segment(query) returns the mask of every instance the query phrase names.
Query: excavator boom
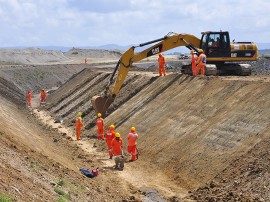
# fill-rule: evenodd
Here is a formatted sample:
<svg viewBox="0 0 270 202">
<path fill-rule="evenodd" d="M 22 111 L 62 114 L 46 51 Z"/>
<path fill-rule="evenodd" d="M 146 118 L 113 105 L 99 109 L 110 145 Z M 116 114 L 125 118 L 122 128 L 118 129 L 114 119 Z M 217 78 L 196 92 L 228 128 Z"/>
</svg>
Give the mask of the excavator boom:
<svg viewBox="0 0 270 202">
<path fill-rule="evenodd" d="M 181 34 L 169 33 L 169 34 L 159 39 L 140 44 L 137 46 L 133 46 L 123 53 L 115 68 L 113 73 L 110 78 L 107 86 L 103 96 L 94 96 L 91 100 L 93 106 L 96 112 L 96 113 L 100 113 L 104 116 L 107 110 L 114 100 L 114 99 L 119 92 L 131 67 L 133 63 L 144 59 L 151 56 L 155 55 L 180 46 L 185 46 L 190 49 L 196 50 L 197 52 L 197 48 L 200 44 L 200 39 L 192 35 L 188 34 Z M 140 52 L 136 53 L 134 52 L 137 47 L 142 47 L 148 45 L 154 43 L 156 44 Z M 117 69 L 118 73 L 115 82 L 114 87 L 111 89 L 110 87 L 114 79 Z"/>
<path fill-rule="evenodd" d="M 146 58 L 177 47 L 184 46 L 191 50 L 198 52 L 199 47 L 200 48 L 204 49 L 207 56 L 207 61 L 209 61 L 213 64 L 208 65 L 213 69 L 213 72 L 217 72 L 217 68 L 215 64 L 223 64 L 228 61 L 233 61 L 237 62 L 242 61 L 252 61 L 257 60 L 258 56 L 257 44 L 246 42 L 249 44 L 230 44 L 229 33 L 220 31 L 221 32 L 202 32 L 202 38 L 200 39 L 193 35 L 187 34 L 183 34 L 169 33 L 161 38 L 134 46 L 130 47 L 127 51 L 123 53 L 116 66 L 110 78 L 107 86 L 103 96 L 94 96 L 91 101 L 96 113 L 101 113 L 104 117 L 106 112 L 109 107 L 113 102 L 116 96 L 119 92 L 133 63 L 142 60 Z M 135 52 L 136 47 L 142 47 L 151 44 L 155 44 L 151 46 L 140 52 Z M 247 68 L 247 75 L 250 69 L 245 66 L 238 66 L 240 72 L 245 72 Z M 212 41 L 211 42 L 212 38 L 219 40 L 217 46 L 215 47 L 211 45 Z M 231 67 L 234 71 L 237 68 L 233 66 Z M 112 88 L 111 89 L 112 82 L 115 82 Z M 114 80 L 116 72 L 118 74 Z"/>
</svg>

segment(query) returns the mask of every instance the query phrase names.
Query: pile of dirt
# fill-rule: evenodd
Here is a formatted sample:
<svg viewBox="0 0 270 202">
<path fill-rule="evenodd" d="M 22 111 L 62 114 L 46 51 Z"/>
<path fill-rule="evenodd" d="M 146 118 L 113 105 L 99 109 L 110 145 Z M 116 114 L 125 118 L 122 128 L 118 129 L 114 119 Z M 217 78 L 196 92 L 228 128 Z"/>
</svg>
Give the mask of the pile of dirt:
<svg viewBox="0 0 270 202">
<path fill-rule="evenodd" d="M 17 64 L 15 65 L 24 64 L 56 64 L 63 63 L 67 64 L 72 63 L 74 59 L 78 59 L 79 63 L 83 63 L 84 58 L 111 58 L 115 58 L 119 59 L 122 55 L 120 51 L 109 50 L 95 49 L 85 49 L 73 48 L 66 52 L 55 50 L 46 50 L 38 48 L 24 48 L 20 49 L 16 48 L 0 48 L 0 64 L 4 65 L 8 65 Z"/>
<path fill-rule="evenodd" d="M 29 90 L 34 93 L 38 93 L 43 88 L 47 90 L 58 87 L 65 83 L 69 79 L 85 68 L 89 67 L 89 65 L 82 64 L 80 65 L 70 65 L 61 64 L 57 65 L 16 65 L 0 66 L 0 74 L 3 79 L 7 82 L 12 82 L 12 85 L 16 86 L 20 91 L 20 93 L 25 94 Z"/>
<path fill-rule="evenodd" d="M 48 63 L 52 63 L 64 61 L 68 61 L 69 59 L 62 53 L 64 52 L 53 50 L 46 50 L 38 48 L 13 49 L 11 48 L 9 49 L 2 49 L 4 48 L 0 49 L 0 61 L 5 62 L 9 62 L 15 64 L 33 64 Z"/>
<path fill-rule="evenodd" d="M 270 139 L 267 138 L 260 142 L 256 145 L 244 155 L 238 158 L 213 179 L 212 181 L 192 192 L 188 198 L 198 201 L 270 201 L 270 187 L 269 176 L 270 164 L 269 166 L 270 154 L 269 150 L 270 144 Z M 267 132 L 269 133 L 270 129 L 269 127 Z"/>
<path fill-rule="evenodd" d="M 115 58 L 119 59 L 120 58 L 122 54 L 120 51 L 112 50 L 93 49 L 87 49 L 73 48 L 68 51 L 64 53 L 65 56 L 71 58 L 79 58 L 77 57 L 84 58 Z"/>
</svg>

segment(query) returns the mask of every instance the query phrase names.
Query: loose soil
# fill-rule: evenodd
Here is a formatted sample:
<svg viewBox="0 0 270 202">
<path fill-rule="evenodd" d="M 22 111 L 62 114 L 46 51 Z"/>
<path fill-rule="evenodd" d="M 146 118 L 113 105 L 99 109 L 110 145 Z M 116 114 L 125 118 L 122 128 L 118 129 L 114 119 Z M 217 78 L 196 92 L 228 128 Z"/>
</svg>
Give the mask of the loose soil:
<svg viewBox="0 0 270 202">
<path fill-rule="evenodd" d="M 270 115 L 270 78 L 267 71 L 254 71 L 251 77 L 226 76 L 222 77 L 193 77 L 171 70 L 166 77 L 158 77 L 156 71 L 143 67 L 131 70 L 120 92 L 106 114 L 105 123 L 107 129 L 110 124 L 115 124 L 124 141 L 126 149 L 126 136 L 131 126 L 135 126 L 139 135 L 138 145 L 139 159 L 134 162 L 128 162 L 130 156 L 126 155 L 126 162 L 124 171 L 118 171 L 113 168 L 114 162 L 108 158 L 105 142 L 96 140 L 95 114 L 91 102 L 91 97 L 103 92 L 113 69 L 103 64 L 91 64 L 23 65 L 1 66 L 0 71 L 1 75 L 0 118 L 0 162 L 0 195 L 6 194 L 16 201 L 196 201 L 270 201 L 269 173 Z M 81 141 L 75 141 L 74 122 L 78 111 L 82 111 L 85 125 Z M 78 169 L 83 167 L 91 169 L 97 167 L 101 168 L 99 176 L 91 179 L 83 176 Z M 44 87 L 49 91 L 46 106 L 39 106 L 39 90 Z M 34 94 L 32 108 L 27 108 L 25 94 L 29 88 Z M 43 77 L 37 76 L 40 71 Z M 61 119 L 63 123 L 56 123 Z"/>
</svg>

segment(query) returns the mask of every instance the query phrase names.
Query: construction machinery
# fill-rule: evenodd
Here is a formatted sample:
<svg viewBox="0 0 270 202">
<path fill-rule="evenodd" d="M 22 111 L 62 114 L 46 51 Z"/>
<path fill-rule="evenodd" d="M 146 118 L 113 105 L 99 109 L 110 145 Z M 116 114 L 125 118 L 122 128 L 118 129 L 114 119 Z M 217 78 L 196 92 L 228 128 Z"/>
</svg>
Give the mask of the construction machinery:
<svg viewBox="0 0 270 202">
<path fill-rule="evenodd" d="M 229 32 L 225 31 L 206 31 L 208 32 L 202 32 L 201 40 L 195 36 L 190 34 L 183 34 L 169 33 L 161 38 L 134 46 L 130 47 L 120 58 L 112 74 L 107 85 L 103 96 L 94 96 L 91 101 L 96 113 L 100 113 L 104 116 L 107 110 L 120 90 L 133 63 L 168 50 L 181 46 L 186 46 L 188 49 L 193 50 L 198 53 L 198 49 L 203 49 L 207 57 L 207 62 L 205 70 L 206 75 L 218 75 L 225 74 L 229 72 L 238 75 L 251 75 L 251 66 L 248 64 L 241 64 L 238 62 L 249 61 L 256 61 L 258 58 L 258 49 L 256 44 L 252 42 L 230 42 Z M 192 74 L 191 65 L 184 65 L 182 68 L 182 73 L 188 74 Z M 136 48 L 150 45 L 151 44 L 155 44 L 142 51 L 135 53 Z M 111 88 L 112 84 L 117 71 L 117 76 L 114 84 Z"/>
</svg>

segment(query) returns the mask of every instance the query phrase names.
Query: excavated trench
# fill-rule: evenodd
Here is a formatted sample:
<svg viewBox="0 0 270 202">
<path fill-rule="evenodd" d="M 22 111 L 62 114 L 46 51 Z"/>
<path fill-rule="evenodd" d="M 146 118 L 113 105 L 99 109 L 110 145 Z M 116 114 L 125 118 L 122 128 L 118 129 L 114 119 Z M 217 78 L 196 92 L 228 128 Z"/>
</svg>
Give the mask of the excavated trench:
<svg viewBox="0 0 270 202">
<path fill-rule="evenodd" d="M 213 180 L 224 171 L 238 169 L 231 166 L 238 160 L 245 157 L 253 147 L 270 138 L 269 130 L 270 126 L 270 81 L 269 77 L 194 77 L 177 73 L 170 73 L 165 77 L 158 77 L 150 72 L 142 72 L 131 71 L 118 95 L 106 114 L 105 123 L 106 128 L 112 124 L 116 124 L 116 131 L 120 132 L 126 145 L 126 136 L 131 126 L 135 126 L 139 135 L 138 148 L 140 155 L 139 160 L 129 165 L 131 170 L 138 175 L 134 176 L 125 176 L 130 182 L 138 183 L 138 178 L 152 179 L 153 189 L 161 190 L 165 187 L 177 196 L 176 190 L 183 189 L 186 195 L 188 191 L 195 190 Z M 91 98 L 95 95 L 102 93 L 106 86 L 111 72 L 97 69 L 87 68 L 75 74 L 56 90 L 50 92 L 45 109 L 54 117 L 62 117 L 64 126 L 73 128 L 77 112 L 82 111 L 86 128 L 82 135 L 82 139 L 90 141 L 89 137 L 94 137 L 96 133 L 95 123 L 96 115 L 91 104 Z M 246 195 L 253 199 L 249 190 L 242 189 L 242 197 Z M 266 176 L 260 180 L 269 181 Z M 269 197 L 270 191 L 265 189 Z M 106 152 L 105 145 L 102 151 Z M 195 195 L 192 199 L 199 198 Z M 264 195 L 264 199 L 270 199 Z"/>
<path fill-rule="evenodd" d="M 269 105 L 270 96 L 269 83 L 262 80 L 257 81 L 237 79 L 230 80 L 231 77 L 208 77 L 202 78 L 173 73 L 165 77 L 157 77 L 152 74 L 139 74 L 135 72 L 130 72 L 124 85 L 113 104 L 109 109 L 105 121 L 107 129 L 110 124 L 115 124 L 118 131 L 125 137 L 130 127 L 135 125 L 140 135 L 138 148 L 141 152 L 145 166 L 149 163 L 155 169 L 165 171 L 165 175 L 179 185 L 189 189 L 194 189 L 210 180 L 265 137 L 264 129 L 269 127 L 270 110 Z M 90 101 L 91 97 L 100 93 L 104 90 L 107 83 L 108 73 L 99 73 L 86 69 L 49 96 L 47 107 L 54 116 L 61 116 L 68 127 L 74 123 L 77 111 L 81 111 L 88 130 L 84 132 L 85 136 L 94 136 L 96 131 L 94 124 L 96 116 Z"/>
</svg>

